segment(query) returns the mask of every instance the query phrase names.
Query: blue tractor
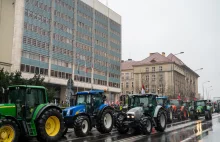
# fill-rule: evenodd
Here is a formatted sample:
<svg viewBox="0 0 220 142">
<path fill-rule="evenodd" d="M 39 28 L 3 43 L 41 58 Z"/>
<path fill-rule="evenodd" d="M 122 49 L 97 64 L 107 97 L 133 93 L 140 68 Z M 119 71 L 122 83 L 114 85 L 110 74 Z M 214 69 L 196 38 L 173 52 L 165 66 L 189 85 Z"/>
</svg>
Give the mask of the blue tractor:
<svg viewBox="0 0 220 142">
<path fill-rule="evenodd" d="M 96 90 L 93 90 L 89 91 L 85 91 L 76 93 L 76 99 L 75 106 L 70 107 L 63 110 L 63 115 L 65 124 L 67 128 L 74 128 L 74 133 L 75 131 L 76 136 L 81 137 L 88 135 L 89 131 L 94 127 L 101 133 L 108 133 L 112 130 L 113 126 L 113 115 L 114 109 L 108 105 L 104 104 L 106 97 L 104 94 L 104 91 Z"/>
<path fill-rule="evenodd" d="M 167 115 L 167 119 L 168 123 L 172 123 L 173 119 L 172 105 L 171 107 L 170 102 L 168 98 L 169 97 L 163 96 L 160 97 L 157 97 L 157 103 L 160 105 L 166 110 L 167 114 L 165 115 Z"/>
</svg>

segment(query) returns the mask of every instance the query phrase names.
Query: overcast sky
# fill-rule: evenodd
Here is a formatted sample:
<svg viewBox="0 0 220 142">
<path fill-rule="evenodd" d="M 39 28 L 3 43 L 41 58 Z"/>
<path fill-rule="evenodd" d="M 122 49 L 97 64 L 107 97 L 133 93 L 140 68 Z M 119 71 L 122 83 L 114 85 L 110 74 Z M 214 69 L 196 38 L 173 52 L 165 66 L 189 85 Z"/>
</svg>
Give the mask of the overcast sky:
<svg viewBox="0 0 220 142">
<path fill-rule="evenodd" d="M 205 84 L 205 87 L 213 86 L 214 90 L 210 92 L 211 96 L 220 97 L 220 24 L 220 0 L 108 0 L 108 6 L 122 16 L 122 59 L 126 60 L 131 57 L 134 60 L 141 60 L 149 56 L 149 52 L 164 52 L 167 54 L 171 53 L 186 52 L 183 54 L 178 56 L 183 62 L 193 70 L 200 68 L 204 68 L 204 70 L 196 72 L 200 75 L 199 82 L 199 93 L 202 93 L 202 82 L 209 80 L 212 82 Z M 106 0 L 98 0 L 105 4 L 106 4 Z"/>
</svg>

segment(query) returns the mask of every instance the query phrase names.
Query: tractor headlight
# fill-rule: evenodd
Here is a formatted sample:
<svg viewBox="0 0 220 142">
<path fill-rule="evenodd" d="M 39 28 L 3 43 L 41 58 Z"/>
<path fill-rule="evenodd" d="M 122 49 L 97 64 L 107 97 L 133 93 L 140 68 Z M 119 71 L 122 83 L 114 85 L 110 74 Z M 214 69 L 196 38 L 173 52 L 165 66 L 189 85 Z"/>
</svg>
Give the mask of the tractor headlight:
<svg viewBox="0 0 220 142">
<path fill-rule="evenodd" d="M 127 114 L 127 118 L 130 118 L 129 114 L 128 116 Z"/>
<path fill-rule="evenodd" d="M 134 115 L 132 115 L 131 118 L 134 118 Z"/>
<path fill-rule="evenodd" d="M 70 114 L 70 110 L 67 111 L 67 116 L 71 115 Z"/>
</svg>

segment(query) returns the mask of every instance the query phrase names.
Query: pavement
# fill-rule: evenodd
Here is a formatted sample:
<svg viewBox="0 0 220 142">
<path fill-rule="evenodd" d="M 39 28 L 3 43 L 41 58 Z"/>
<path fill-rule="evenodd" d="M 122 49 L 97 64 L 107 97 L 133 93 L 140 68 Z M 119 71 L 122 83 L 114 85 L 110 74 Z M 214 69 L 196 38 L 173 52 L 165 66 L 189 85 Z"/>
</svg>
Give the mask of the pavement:
<svg viewBox="0 0 220 142">
<path fill-rule="evenodd" d="M 132 130 L 131 132 L 130 130 L 128 134 L 123 135 L 119 134 L 116 129 L 113 129 L 111 133 L 105 134 L 100 134 L 96 129 L 92 129 L 91 133 L 86 137 L 76 137 L 73 129 L 69 130 L 65 137 L 59 142 L 63 142 L 113 142 L 111 141 L 120 142 L 220 142 L 220 114 L 213 114 L 213 119 L 209 121 L 205 121 L 204 117 L 200 117 L 199 120 L 193 121 L 189 120 L 181 121 L 180 122 L 174 121 L 174 123 L 170 124 L 167 125 L 167 129 L 163 133 L 154 131 L 151 135 L 145 136 L 147 135 L 139 135 L 133 134 Z M 32 139 L 28 141 L 31 142 L 36 142 L 36 139 Z"/>
</svg>

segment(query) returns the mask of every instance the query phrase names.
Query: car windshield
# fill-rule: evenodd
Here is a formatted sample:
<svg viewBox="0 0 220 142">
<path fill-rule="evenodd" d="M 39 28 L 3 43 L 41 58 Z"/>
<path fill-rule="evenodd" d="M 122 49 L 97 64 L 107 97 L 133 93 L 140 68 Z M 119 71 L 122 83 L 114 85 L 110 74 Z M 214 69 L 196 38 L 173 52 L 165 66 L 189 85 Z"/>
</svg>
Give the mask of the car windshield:
<svg viewBox="0 0 220 142">
<path fill-rule="evenodd" d="M 84 105 L 92 103 L 91 102 L 91 95 L 77 95 L 77 104 L 75 105 Z"/>
<path fill-rule="evenodd" d="M 205 102 L 203 101 L 199 101 L 195 103 L 197 104 L 195 105 L 200 106 L 205 106 Z"/>
<path fill-rule="evenodd" d="M 178 100 L 170 100 L 170 104 L 173 105 L 179 106 L 180 104 Z"/>
<path fill-rule="evenodd" d="M 157 99 L 157 103 L 160 105 L 163 105 L 165 101 L 166 100 L 161 99 Z"/>
</svg>

